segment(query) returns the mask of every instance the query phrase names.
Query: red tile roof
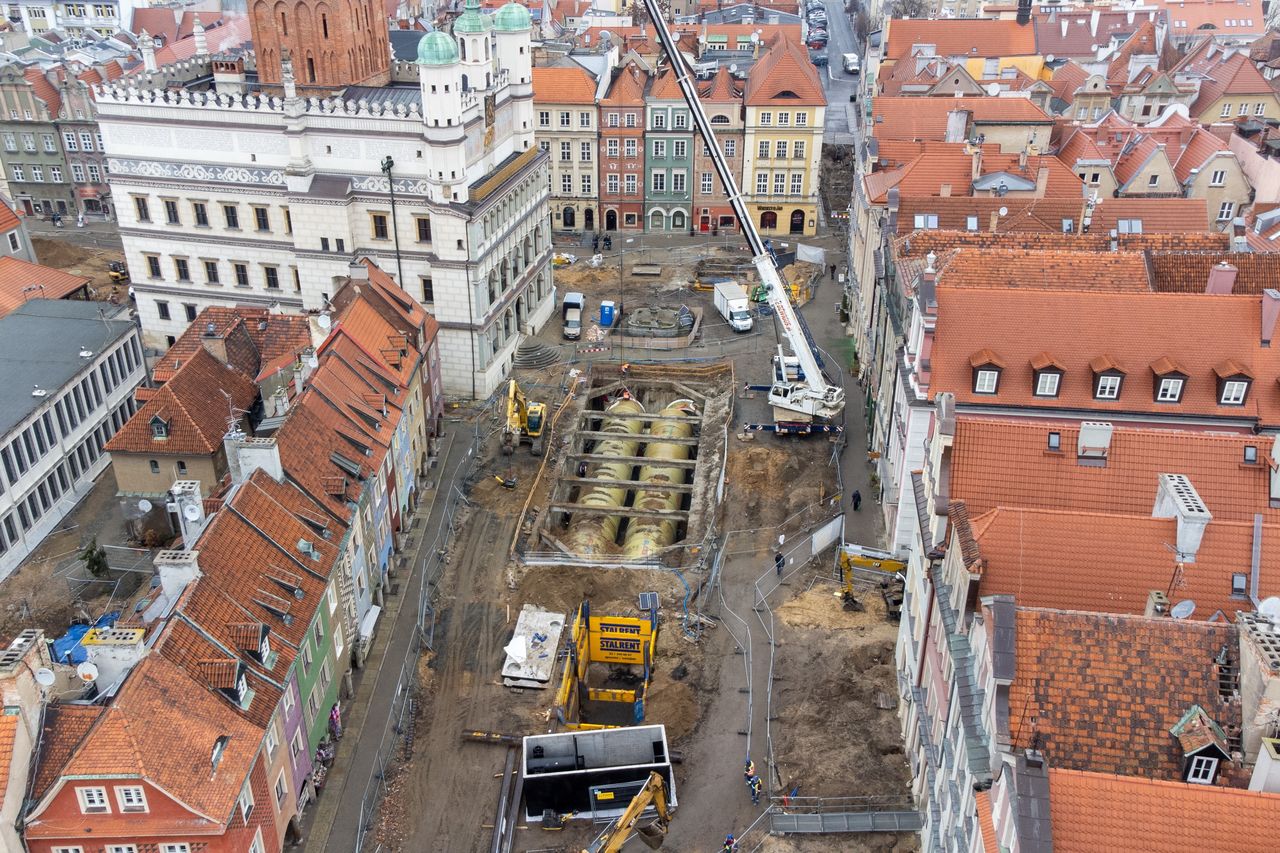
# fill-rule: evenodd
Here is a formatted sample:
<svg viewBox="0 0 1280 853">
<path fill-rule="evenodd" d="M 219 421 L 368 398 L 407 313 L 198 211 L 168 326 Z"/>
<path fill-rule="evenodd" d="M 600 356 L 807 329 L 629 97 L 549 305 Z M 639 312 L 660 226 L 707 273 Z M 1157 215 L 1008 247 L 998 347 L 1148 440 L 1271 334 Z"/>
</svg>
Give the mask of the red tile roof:
<svg viewBox="0 0 1280 853">
<path fill-rule="evenodd" d="M 1118 186 L 1121 190 L 1125 189 L 1136 176 L 1153 161 L 1158 162 L 1161 156 L 1167 157 L 1164 147 L 1149 136 L 1143 135 L 1138 138 L 1138 143 L 1114 160 L 1113 173 Z M 1168 165 L 1172 166 L 1171 158 Z"/>
<path fill-rule="evenodd" d="M 1038 748 L 1052 767 L 1168 779 L 1180 779 L 1183 751 L 1169 731 L 1193 705 L 1200 705 L 1218 725 L 1240 727 L 1239 703 L 1233 706 L 1219 699 L 1215 659 L 1223 647 L 1237 644 L 1236 626 L 1228 624 L 1017 607 L 1015 626 L 1015 676 L 1009 688 L 1009 734 L 1014 750 Z"/>
<path fill-rule="evenodd" d="M 999 853 L 999 847 L 994 826 L 992 804 L 989 792 L 983 791 L 975 793 L 975 802 L 978 822 L 983 843 L 983 853 Z"/>
<path fill-rule="evenodd" d="M 1010 594 L 1025 606 L 1124 614 L 1143 614 L 1150 590 L 1165 591 L 1172 601 L 1189 600 L 1196 602 L 1194 620 L 1206 620 L 1221 612 L 1229 622 L 1236 609 L 1252 609 L 1247 599 L 1232 596 L 1232 576 L 1248 568 L 1252 561 L 1253 521 L 1212 520 L 1205 531 L 1194 561 L 1178 569 L 1170 544 L 1177 541 L 1177 520 L 1102 511 L 1088 512 L 1000 507 L 973 519 L 972 524 L 983 561 L 980 590 L 983 595 Z M 1280 548 L 1269 545 L 1280 532 L 1280 525 L 1265 525 L 1258 596 L 1263 598 L 1280 593 Z M 1153 504 L 1157 488 L 1153 479 L 1149 489 Z M 1090 476 L 1082 467 L 1075 474 Z"/>
<path fill-rule="evenodd" d="M 1257 35 L 1266 31 L 1266 18 L 1261 0 L 1239 0 L 1229 3 L 1215 3 L 1210 0 L 1155 0 L 1154 4 L 1167 10 L 1170 27 L 1170 35 L 1183 38 L 1198 35 L 1207 30 L 1212 31 L 1210 37 L 1219 38 L 1226 35 Z"/>
<path fill-rule="evenodd" d="M 1038 49 L 1042 55 L 1052 55 L 1060 59 L 1069 57 L 1095 59 L 1098 46 L 1107 46 L 1113 38 L 1125 38 L 1146 20 L 1163 20 L 1163 13 L 1156 11 L 1111 11 L 1104 8 L 1100 10 L 1071 11 L 1055 9 L 1051 14 L 1038 13 L 1033 20 Z"/>
<path fill-rule="evenodd" d="M 57 779 L 87 733 L 105 710 L 102 706 L 51 703 L 46 706 L 38 752 L 34 759 L 32 797 L 39 801 Z"/>
<path fill-rule="evenodd" d="M 1038 55 L 1034 31 L 1032 26 L 1021 26 L 1012 20 L 968 19 L 931 20 L 921 19 L 893 19 L 886 22 L 887 31 L 885 59 L 898 60 L 907 56 L 914 45 L 934 45 L 936 55 L 946 57 L 977 57 L 988 58 Z"/>
<path fill-rule="evenodd" d="M 1068 104 L 1072 103 L 1076 92 L 1084 86 L 1090 75 L 1085 69 L 1073 61 L 1069 61 L 1054 71 L 1050 84 L 1055 96 Z"/>
<path fill-rule="evenodd" d="M 1076 230 L 1081 227 L 1085 206 L 1084 199 L 1052 198 L 1039 199 L 1022 197 L 961 196 L 935 197 L 908 197 L 900 200 L 897 227 L 897 234 L 907 234 L 915 230 L 915 216 L 919 213 L 937 217 L 937 230 L 968 232 L 970 216 L 977 216 L 977 232 L 1035 232 L 1061 235 L 1063 219 L 1071 219 Z"/>
<path fill-rule="evenodd" d="M 58 119 L 61 107 L 61 98 L 57 89 L 49 80 L 44 72 L 37 66 L 30 66 L 24 72 L 24 77 L 30 83 L 35 96 L 47 106 L 50 120 Z"/>
<path fill-rule="evenodd" d="M 1150 259 L 1155 290 L 1170 292 L 1204 293 L 1210 269 L 1224 261 L 1237 268 L 1237 276 L 1232 291 L 1237 294 L 1260 294 L 1264 289 L 1274 287 L 1280 280 L 1280 255 L 1218 251 L 1186 251 L 1180 252 L 1153 253 Z"/>
<path fill-rule="evenodd" d="M 1263 95 L 1274 98 L 1276 93 L 1245 52 L 1238 52 L 1208 70 L 1208 77 L 1201 81 L 1199 94 L 1191 107 L 1191 115 L 1199 116 L 1212 107 L 1216 101 L 1225 96 L 1234 95 Z"/>
<path fill-rule="evenodd" d="M 1242 419 L 1259 418 L 1267 424 L 1280 422 L 1280 358 L 1260 344 L 1262 304 L 1258 297 L 1190 294 L 1134 293 L 1008 288 L 1001 290 L 939 287 L 936 341 L 933 349 L 930 394 L 951 391 L 959 403 L 986 406 L 1088 410 L 1096 414 L 1140 412 L 1160 416 L 1211 416 Z M 1250 367 L 1258 378 L 1244 406 L 1220 406 L 1212 367 L 1231 357 Z M 1153 401 L 1151 364 L 1176 351 L 1190 372 L 1180 404 L 1157 403 Z M 985 346 L 997 350 L 1009 363 L 995 395 L 973 393 L 968 357 Z M 1029 360 L 1044 349 L 1058 354 L 1067 365 L 1057 398 L 1036 398 Z M 1090 360 L 1104 354 L 1115 358 L 1127 375 L 1117 400 L 1095 400 Z"/>
<path fill-rule="evenodd" d="M 1112 240 L 1107 232 L 1092 230 L 1087 234 L 1067 234 L 1012 230 L 1000 233 L 932 230 L 920 230 L 896 238 L 894 245 L 897 256 L 922 258 L 930 252 L 941 254 L 947 250 L 964 247 L 987 248 L 1031 248 L 1044 250 L 1109 252 Z M 1136 251 L 1151 250 L 1152 258 L 1157 260 L 1185 253 L 1215 258 L 1204 269 L 1214 264 L 1229 245 L 1228 235 L 1216 233 L 1163 234 L 1153 233 L 1118 235 L 1114 240 L 1119 250 Z"/>
<path fill-rule="evenodd" d="M 1149 291 L 1145 260 L 1142 254 L 1135 252 L 1094 253 L 1090 252 L 1057 252 L 1022 249 L 957 249 L 940 258 L 936 264 L 938 285 L 948 287 L 993 288 L 1005 287 L 1048 290 L 1065 289 L 1072 290 Z"/>
<path fill-rule="evenodd" d="M 1150 62 L 1158 62 L 1159 50 L 1155 25 L 1150 19 L 1140 23 L 1134 31 L 1114 54 L 1108 66 L 1107 75 L 1108 83 L 1113 87 L 1121 86 L 1131 79 L 1131 74 L 1135 69 L 1133 60 L 1138 57 L 1151 57 Z M 1138 67 L 1151 67 L 1150 64 Z"/>
<path fill-rule="evenodd" d="M 1280 510 L 1269 507 L 1269 467 L 1264 463 L 1242 465 L 1246 447 L 1255 447 L 1261 460 L 1270 452 L 1271 439 L 1244 433 L 1202 432 L 1189 430 L 1114 428 L 1106 466 L 1079 466 L 1075 456 L 1080 428 L 1070 423 L 958 417 L 951 460 L 950 497 L 964 501 L 972 518 L 998 507 L 1100 512 L 1149 516 L 1154 505 L 1159 473 L 1179 473 L 1188 476 L 1217 522 L 1250 522 L 1261 512 L 1267 525 L 1280 525 Z M 1049 431 L 1060 433 L 1062 452 L 1046 452 Z"/>
<path fill-rule="evenodd" d="M 601 107 L 636 107 L 644 105 L 644 95 L 647 82 L 648 74 L 633 64 L 627 64 L 617 71 L 608 89 L 605 97 L 600 100 Z"/>
<path fill-rule="evenodd" d="M 658 100 L 683 101 L 683 97 L 674 72 L 667 68 L 657 74 L 649 88 L 648 95 L 650 99 Z"/>
<path fill-rule="evenodd" d="M 96 719 L 62 770 L 61 777 L 145 779 L 217 826 L 225 824 L 248 776 L 262 743 L 263 730 L 235 716 L 229 705 L 160 654 L 147 655 L 132 671 L 113 703 Z M 60 819 L 44 815 L 38 806 L 27 829 L 28 837 L 58 837 L 83 832 L 84 819 L 79 815 Z M 216 774 L 211 771 L 210 759 L 216 740 L 227 737 Z M 121 835 L 127 832 L 131 815 L 115 815 Z M 113 817 L 99 816 L 98 831 L 108 831 Z"/>
<path fill-rule="evenodd" d="M 211 322 L 216 337 L 226 339 L 230 363 L 251 377 L 257 375 L 261 365 L 278 360 L 281 356 L 294 355 L 311 344 L 311 333 L 307 318 L 299 315 L 273 314 L 268 309 L 239 306 L 209 306 L 200 313 L 154 367 L 153 378 L 156 383 L 166 382 L 194 354 L 204 349 L 203 339 L 208 333 Z"/>
<path fill-rule="evenodd" d="M 748 76 L 745 94 L 745 105 L 752 106 L 825 106 L 827 101 L 817 70 L 810 60 L 807 51 L 781 32 L 771 42 L 765 55 L 752 66 Z"/>
<path fill-rule="evenodd" d="M 249 377 L 219 361 L 202 348 L 140 408 L 112 438 L 105 449 L 113 453 L 125 453 L 210 456 L 221 450 L 231 417 L 231 406 L 243 413 L 251 409 L 258 394 L 258 388 Z M 157 416 L 168 423 L 168 437 L 154 438 L 151 423 Z"/>
<path fill-rule="evenodd" d="M 0 778 L 7 787 L 10 780 L 10 773 L 15 747 L 15 742 L 19 719 L 18 715 L 0 715 Z"/>
<path fill-rule="evenodd" d="M 1052 126 L 1054 120 L 1029 99 L 1021 97 L 888 97 L 878 96 L 873 99 L 873 135 L 878 139 L 903 139 L 945 141 L 949 115 L 955 111 L 969 111 L 973 124 L 1026 125 Z"/>
<path fill-rule="evenodd" d="M 1175 173 L 1179 181 L 1186 182 L 1191 178 L 1193 170 L 1203 170 L 1211 160 L 1220 154 L 1225 154 L 1234 161 L 1235 155 L 1231 154 L 1228 143 L 1224 140 L 1200 127 L 1195 132 L 1175 163 Z"/>
<path fill-rule="evenodd" d="M 736 104 L 742 101 L 744 90 L 743 83 L 729 73 L 727 68 L 720 66 L 710 82 L 699 82 L 699 94 L 700 100 L 706 103 L 731 103 Z"/>
<path fill-rule="evenodd" d="M 584 104 L 595 105 L 596 82 L 582 67 L 533 67 L 534 101 L 538 104 Z"/>
<path fill-rule="evenodd" d="M 1091 232 L 1108 236 L 1112 230 L 1116 230 L 1120 219 L 1141 220 L 1143 233 L 1160 234 L 1208 234 L 1210 226 L 1210 214 L 1207 200 L 1194 198 L 1118 198 L 1108 197 L 1101 200 L 1094 208 L 1091 220 Z"/>
<path fill-rule="evenodd" d="M 1155 853 L 1266 853 L 1275 849 L 1275 827 L 1280 820 L 1280 795 L 1229 788 L 1062 769 L 1049 769 L 1050 818 L 1054 853 L 1096 853 L 1103 850 Z"/>
<path fill-rule="evenodd" d="M 919 142 L 919 153 L 896 175 L 879 177 L 883 172 L 866 176 L 864 188 L 870 203 L 885 203 L 889 187 L 898 186 L 900 198 L 927 196 L 954 196 L 969 195 L 972 191 L 974 154 L 969 152 L 974 148 L 961 143 Z M 1048 198 L 1077 199 L 1082 198 L 1082 183 L 1075 173 L 1054 156 L 1028 156 L 1025 167 L 1020 164 L 1019 154 L 1001 154 L 993 144 L 982 145 L 981 176 L 989 176 L 1003 172 L 1019 175 L 1032 182 L 1037 181 L 1041 169 L 1048 169 L 1044 196 Z M 906 152 L 911 149 L 894 145 L 889 150 Z M 1006 198 L 1024 199 L 1030 196 L 1015 194 Z"/>
<path fill-rule="evenodd" d="M 64 299 L 85 288 L 91 279 L 41 265 L 31 263 L 13 256 L 2 256 L 0 260 L 0 316 L 5 316 L 31 298 Z M 0 233 L 17 227 L 19 223 L 15 220 L 7 229 L 0 223 Z M 8 208 L 0 203 L 0 208 Z"/>
<path fill-rule="evenodd" d="M 15 209 L 6 200 L 0 199 L 0 234 L 4 234 L 17 228 L 21 225 L 21 219 Z"/>
</svg>

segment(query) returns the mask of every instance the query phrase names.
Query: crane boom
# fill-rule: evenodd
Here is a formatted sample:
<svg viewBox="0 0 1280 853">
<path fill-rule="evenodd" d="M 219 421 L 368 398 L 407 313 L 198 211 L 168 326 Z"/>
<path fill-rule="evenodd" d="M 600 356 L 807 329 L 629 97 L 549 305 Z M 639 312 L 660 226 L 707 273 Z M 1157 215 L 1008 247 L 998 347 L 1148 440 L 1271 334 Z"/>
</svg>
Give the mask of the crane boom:
<svg viewBox="0 0 1280 853">
<path fill-rule="evenodd" d="M 687 64 L 677 48 L 658 0 L 643 0 L 645 8 L 654 25 L 663 49 L 667 55 L 684 99 L 709 150 L 713 164 L 748 242 L 755 266 L 767 293 L 767 301 L 777 318 L 793 355 L 790 359 L 780 352 L 774 361 L 773 378 L 769 399 L 772 406 L 811 419 L 815 417 L 827 419 L 838 416 L 844 405 L 844 389 L 827 381 L 780 275 L 771 247 L 758 232 L 701 103 Z"/>
</svg>

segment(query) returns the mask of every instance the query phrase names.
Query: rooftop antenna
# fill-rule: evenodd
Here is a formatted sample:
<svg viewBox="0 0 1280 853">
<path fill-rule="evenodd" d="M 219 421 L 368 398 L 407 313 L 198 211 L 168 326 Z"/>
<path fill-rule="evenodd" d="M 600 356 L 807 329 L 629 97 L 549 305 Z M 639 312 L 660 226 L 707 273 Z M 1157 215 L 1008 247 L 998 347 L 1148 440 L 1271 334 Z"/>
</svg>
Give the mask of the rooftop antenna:
<svg viewBox="0 0 1280 853">
<path fill-rule="evenodd" d="M 229 414 L 228 415 L 226 437 L 236 441 L 245 438 L 245 434 L 240 425 L 240 419 L 248 411 L 235 406 L 230 394 L 223 389 L 221 392 L 227 402 Z"/>
</svg>

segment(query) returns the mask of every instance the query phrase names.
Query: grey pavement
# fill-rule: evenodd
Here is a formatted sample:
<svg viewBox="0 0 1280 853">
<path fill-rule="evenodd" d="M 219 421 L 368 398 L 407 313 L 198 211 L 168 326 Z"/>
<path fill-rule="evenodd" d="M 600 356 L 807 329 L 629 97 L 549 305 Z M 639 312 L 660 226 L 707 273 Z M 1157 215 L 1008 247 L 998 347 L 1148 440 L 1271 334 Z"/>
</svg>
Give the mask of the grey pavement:
<svg viewBox="0 0 1280 853">
<path fill-rule="evenodd" d="M 26 216 L 24 221 L 30 236 L 60 240 L 89 248 L 120 251 L 123 245 L 115 221 L 87 221 L 83 227 L 77 226 L 75 217 L 64 217 L 60 228 L 50 222 L 33 216 Z"/>
<path fill-rule="evenodd" d="M 403 661 L 407 660 L 415 632 L 420 593 L 426 573 L 424 567 L 448 506 L 448 490 L 468 456 L 469 439 L 467 423 L 456 420 L 445 420 L 446 447 L 442 458 L 433 471 L 434 487 L 417 507 L 412 535 L 413 558 L 409 562 L 411 574 L 398 577 L 399 595 L 386 597 L 386 610 L 364 669 L 359 671 L 354 698 L 347 703 L 351 712 L 323 793 L 312 807 L 305 830 L 305 853 L 318 853 L 325 850 L 348 852 L 356 849 L 365 792 L 376 770 L 392 707 Z"/>
</svg>

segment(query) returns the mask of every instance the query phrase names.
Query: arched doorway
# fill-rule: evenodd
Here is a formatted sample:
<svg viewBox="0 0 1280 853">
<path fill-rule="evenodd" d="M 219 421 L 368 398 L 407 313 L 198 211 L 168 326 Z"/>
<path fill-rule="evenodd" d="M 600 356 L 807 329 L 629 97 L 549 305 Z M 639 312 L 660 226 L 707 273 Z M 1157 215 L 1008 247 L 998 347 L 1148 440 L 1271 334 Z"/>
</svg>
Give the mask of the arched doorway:
<svg viewBox="0 0 1280 853">
<path fill-rule="evenodd" d="M 595 230 L 594 215 L 593 209 L 588 207 L 584 211 L 584 230 L 590 232 Z"/>
<path fill-rule="evenodd" d="M 677 211 L 672 214 L 671 221 L 672 230 L 677 231 L 682 231 L 687 227 L 685 215 L 683 211 Z"/>
<path fill-rule="evenodd" d="M 777 213 L 772 211 L 766 211 L 761 214 L 760 221 L 760 227 L 764 230 L 776 230 L 777 226 Z"/>
<path fill-rule="evenodd" d="M 617 212 L 612 209 L 606 211 L 605 216 L 605 231 L 616 231 L 618 227 L 617 216 Z"/>
<path fill-rule="evenodd" d="M 662 231 L 665 227 L 665 217 L 663 211 L 659 210 L 653 210 L 650 215 L 649 223 L 650 225 L 650 231 Z"/>
<path fill-rule="evenodd" d="M 792 212 L 790 219 L 790 234 L 802 234 L 804 230 L 805 218 L 805 214 L 803 210 L 797 209 Z"/>
<path fill-rule="evenodd" d="M 563 209 L 562 218 L 562 224 L 565 229 L 571 229 L 575 227 L 575 210 L 571 207 L 567 206 Z"/>
</svg>

